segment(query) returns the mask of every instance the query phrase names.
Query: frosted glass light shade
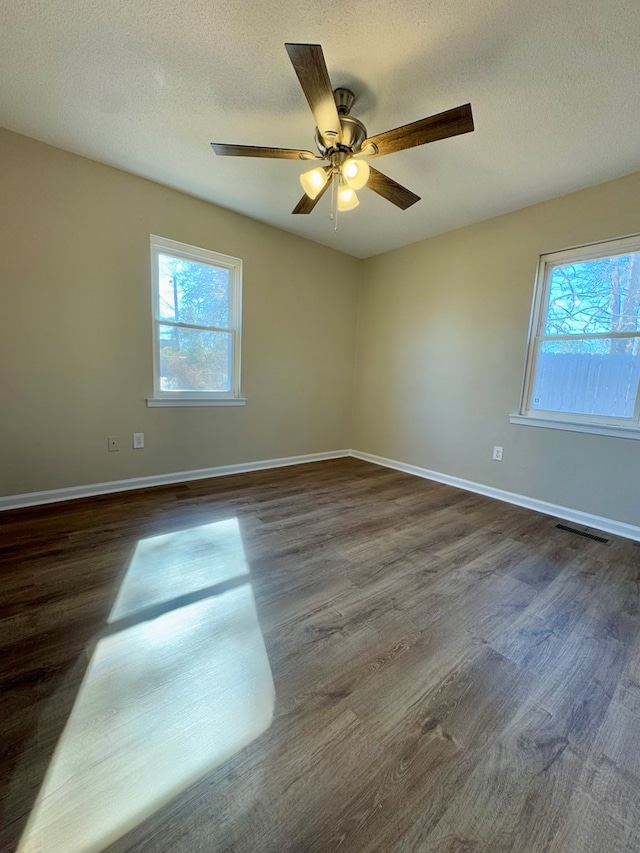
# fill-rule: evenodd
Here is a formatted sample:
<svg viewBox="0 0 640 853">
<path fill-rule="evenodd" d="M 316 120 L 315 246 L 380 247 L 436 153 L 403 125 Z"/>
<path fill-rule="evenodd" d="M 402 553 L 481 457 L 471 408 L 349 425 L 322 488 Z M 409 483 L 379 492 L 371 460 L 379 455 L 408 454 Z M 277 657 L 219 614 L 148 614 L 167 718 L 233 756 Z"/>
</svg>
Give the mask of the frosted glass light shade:
<svg viewBox="0 0 640 853">
<path fill-rule="evenodd" d="M 342 174 L 347 186 L 354 190 L 358 190 L 364 187 L 369 179 L 370 172 L 370 168 L 367 161 L 350 158 L 343 163 L 342 168 Z"/>
<path fill-rule="evenodd" d="M 353 209 L 359 205 L 359 201 L 356 194 L 353 189 L 347 186 L 341 186 L 338 191 L 337 205 L 338 211 L 343 212 Z"/>
<path fill-rule="evenodd" d="M 328 179 L 327 173 L 324 168 L 319 167 L 300 175 L 300 182 L 304 191 L 309 198 L 315 199 L 326 183 Z"/>
</svg>

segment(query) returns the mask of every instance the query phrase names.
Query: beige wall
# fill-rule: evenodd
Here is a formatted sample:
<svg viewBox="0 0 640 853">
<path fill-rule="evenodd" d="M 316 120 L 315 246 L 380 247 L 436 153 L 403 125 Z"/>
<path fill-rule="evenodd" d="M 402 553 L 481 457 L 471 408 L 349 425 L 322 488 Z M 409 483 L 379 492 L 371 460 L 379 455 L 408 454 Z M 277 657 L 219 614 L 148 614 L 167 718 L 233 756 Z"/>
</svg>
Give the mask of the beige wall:
<svg viewBox="0 0 640 853">
<path fill-rule="evenodd" d="M 510 425 L 507 416 L 518 409 L 534 275 L 540 253 L 640 231 L 640 173 L 418 243 L 363 262 L 150 182 L 5 131 L 0 131 L 0 392 L 0 496 L 353 447 L 366 452 L 629 523 L 640 525 L 640 442 Z M 147 409 L 144 399 L 152 393 L 149 252 L 150 233 L 244 258 L 243 390 L 249 400 L 246 408 Z M 129 446 L 133 431 L 146 433 L 146 449 L 134 452 Z M 106 436 L 120 435 L 120 453 L 107 453 Z M 502 464 L 490 461 L 494 443 L 506 448 Z"/>
<path fill-rule="evenodd" d="M 338 449 L 349 447 L 358 274 L 361 261 L 123 172 L 0 130 L 0 400 L 0 496 Z M 145 398 L 152 395 L 149 237 L 151 233 L 236 256 L 244 260 L 243 392 L 249 400 L 246 408 L 147 408 Z M 146 448 L 135 452 L 130 447 L 132 432 L 145 432 Z M 120 435 L 121 451 L 107 453 L 107 435 Z"/>
<path fill-rule="evenodd" d="M 533 285 L 539 254 L 586 243 L 640 232 L 640 173 L 512 213 L 364 261 L 360 299 L 353 446 L 359 450 L 635 525 L 640 524 L 640 445 L 639 441 L 511 425 L 508 418 L 519 406 Z M 491 461 L 492 445 L 504 445 L 504 462 Z"/>
</svg>

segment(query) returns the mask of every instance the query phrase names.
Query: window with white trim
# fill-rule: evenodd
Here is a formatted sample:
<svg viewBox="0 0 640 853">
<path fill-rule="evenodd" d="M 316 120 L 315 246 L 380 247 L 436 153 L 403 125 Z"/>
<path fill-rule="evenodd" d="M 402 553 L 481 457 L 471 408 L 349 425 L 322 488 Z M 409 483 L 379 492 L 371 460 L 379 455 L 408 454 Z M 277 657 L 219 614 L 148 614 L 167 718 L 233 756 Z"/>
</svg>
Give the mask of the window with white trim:
<svg viewBox="0 0 640 853">
<path fill-rule="evenodd" d="M 149 405 L 209 405 L 242 404 L 240 386 L 242 260 L 160 237 L 151 236 L 153 312 L 154 380 L 154 398 L 148 401 Z"/>
<path fill-rule="evenodd" d="M 546 421 L 545 426 L 573 424 L 582 431 L 622 434 L 639 428 L 640 400 L 640 237 L 636 236 L 541 256 L 538 272 L 531 323 L 527 363 L 520 416 Z M 521 422 L 513 415 L 512 421 Z"/>
</svg>

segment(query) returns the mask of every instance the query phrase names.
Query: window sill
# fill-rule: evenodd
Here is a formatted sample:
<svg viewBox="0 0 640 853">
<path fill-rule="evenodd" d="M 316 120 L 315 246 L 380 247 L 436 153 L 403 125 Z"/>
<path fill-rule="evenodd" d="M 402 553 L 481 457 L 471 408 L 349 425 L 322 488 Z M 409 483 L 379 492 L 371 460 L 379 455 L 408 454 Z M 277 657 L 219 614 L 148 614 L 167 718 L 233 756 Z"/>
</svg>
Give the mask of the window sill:
<svg viewBox="0 0 640 853">
<path fill-rule="evenodd" d="M 600 424 L 588 423 L 566 419 L 547 418 L 533 415 L 510 414 L 509 419 L 512 424 L 527 426 L 547 428 L 568 431 L 610 436 L 631 439 L 640 439 L 640 427 L 636 426 L 604 423 Z"/>
<path fill-rule="evenodd" d="M 147 398 L 147 407 L 237 407 L 246 406 L 247 398 L 217 398 L 178 397 L 174 398 Z"/>
</svg>

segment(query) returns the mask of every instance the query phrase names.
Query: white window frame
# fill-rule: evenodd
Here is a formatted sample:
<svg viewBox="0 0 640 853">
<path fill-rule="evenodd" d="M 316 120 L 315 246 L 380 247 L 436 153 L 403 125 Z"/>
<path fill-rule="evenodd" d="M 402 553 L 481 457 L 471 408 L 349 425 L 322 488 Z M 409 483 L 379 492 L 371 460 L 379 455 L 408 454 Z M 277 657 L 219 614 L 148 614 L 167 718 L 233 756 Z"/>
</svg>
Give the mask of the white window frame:
<svg viewBox="0 0 640 853">
<path fill-rule="evenodd" d="M 147 406 L 241 406 L 246 404 L 246 399 L 241 396 L 241 331 L 242 309 L 242 260 L 216 252 L 154 235 L 150 235 L 151 261 L 153 345 L 153 378 L 154 388 L 153 397 L 147 399 Z M 161 388 L 160 375 L 160 344 L 159 325 L 171 325 L 180 328 L 189 328 L 232 333 L 231 391 L 225 392 L 186 390 L 168 391 Z M 191 261 L 212 265 L 229 271 L 229 327 L 225 328 L 199 326 L 160 319 L 158 310 L 159 302 L 159 270 L 158 257 L 161 253 Z"/>
<path fill-rule="evenodd" d="M 516 424 L 636 439 L 640 439 L 640 387 L 636 393 L 634 413 L 632 418 L 617 418 L 610 416 L 588 415 L 531 409 L 530 404 L 533 387 L 538 347 L 541 340 L 558 339 L 558 336 L 544 336 L 544 329 L 552 269 L 558 266 L 640 251 L 640 234 L 626 237 L 604 241 L 546 254 L 540 256 L 536 278 L 528 336 L 528 343 L 519 414 L 510 414 L 510 422 Z M 639 337 L 638 333 L 619 332 L 595 334 L 587 336 L 567 335 L 567 339 Z"/>
</svg>

